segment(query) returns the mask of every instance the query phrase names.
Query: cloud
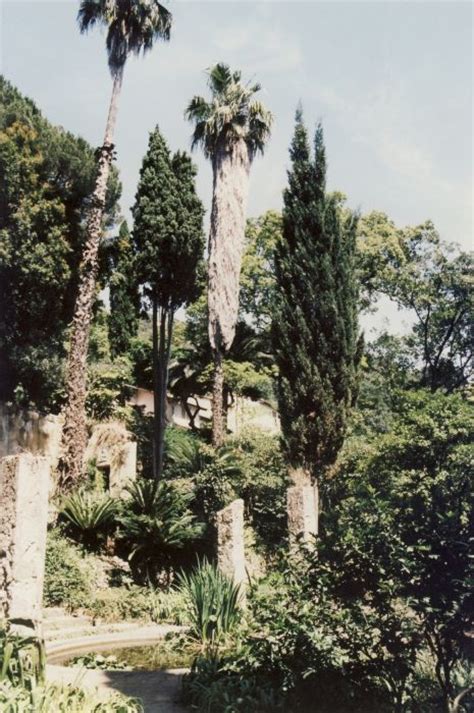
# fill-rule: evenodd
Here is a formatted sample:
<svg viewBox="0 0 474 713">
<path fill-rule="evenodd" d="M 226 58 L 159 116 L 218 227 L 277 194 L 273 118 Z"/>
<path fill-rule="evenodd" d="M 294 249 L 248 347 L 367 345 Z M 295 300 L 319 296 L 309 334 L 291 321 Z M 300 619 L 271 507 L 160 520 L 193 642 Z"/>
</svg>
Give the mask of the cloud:
<svg viewBox="0 0 474 713">
<path fill-rule="evenodd" d="M 421 145 L 423 141 L 422 127 L 414 125 L 410 111 L 410 104 L 401 82 L 393 83 L 380 85 L 366 95 L 348 98 L 341 96 L 331 87 L 322 87 L 317 92 L 319 100 L 335 113 L 337 121 L 348 130 L 354 141 L 368 146 L 385 166 L 402 177 L 418 185 L 423 185 L 425 189 L 443 193 L 464 203 L 469 200 L 467 191 L 459 190 L 459 186 L 446 180 L 429 151 Z"/>
</svg>

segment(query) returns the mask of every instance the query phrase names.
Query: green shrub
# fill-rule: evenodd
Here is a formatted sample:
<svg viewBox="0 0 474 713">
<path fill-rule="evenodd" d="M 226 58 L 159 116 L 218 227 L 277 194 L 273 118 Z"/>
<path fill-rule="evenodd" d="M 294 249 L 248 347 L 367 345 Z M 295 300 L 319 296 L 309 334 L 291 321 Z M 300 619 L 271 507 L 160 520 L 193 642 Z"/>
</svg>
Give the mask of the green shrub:
<svg viewBox="0 0 474 713">
<path fill-rule="evenodd" d="M 4 628 L 0 628 L 0 684 L 8 683 L 25 688 L 29 688 L 44 680 L 45 661 L 44 644 L 35 636 L 26 637 L 13 634 Z"/>
<path fill-rule="evenodd" d="M 179 492 L 177 488 L 163 481 L 159 483 L 148 479 L 140 479 L 130 484 L 127 489 L 130 497 L 125 500 L 119 519 L 120 526 L 119 533 L 120 546 L 129 554 L 129 561 L 136 580 L 140 583 L 154 585 L 158 584 L 160 575 L 164 572 L 170 575 L 172 567 L 176 565 L 185 548 L 188 558 L 190 546 L 202 535 L 203 526 L 195 518 L 188 507 L 192 494 Z"/>
<path fill-rule="evenodd" d="M 187 610 L 183 595 L 176 591 L 162 592 L 145 587 L 133 586 L 127 588 L 112 588 L 98 591 L 87 606 L 86 611 L 95 619 L 112 623 L 133 619 L 158 623 L 184 624 L 187 620 Z"/>
<path fill-rule="evenodd" d="M 72 536 L 89 549 L 97 549 L 104 540 L 114 522 L 118 507 L 117 501 L 104 493 L 80 490 L 68 496 L 62 503 L 59 513 L 60 520 L 64 522 Z"/>
<path fill-rule="evenodd" d="M 118 660 L 116 656 L 112 654 L 107 656 L 97 653 L 90 653 L 83 655 L 74 657 L 68 661 L 67 665 L 69 666 L 80 667 L 93 670 L 132 670 L 125 662 Z"/>
<path fill-rule="evenodd" d="M 48 533 L 46 553 L 43 603 L 47 606 L 65 606 L 70 611 L 84 606 L 91 601 L 93 586 L 93 578 L 90 573 L 90 567 L 82 555 L 80 549 L 63 536 L 59 530 L 52 530 Z"/>
<path fill-rule="evenodd" d="M 287 489 L 291 485 L 287 468 L 282 455 L 278 437 L 255 431 L 246 431 L 229 442 L 228 447 L 233 449 L 240 464 L 239 477 L 234 479 L 234 487 L 238 496 L 244 500 L 247 519 L 257 536 L 257 543 L 270 552 L 281 546 L 287 535 L 287 516 L 286 505 Z"/>
<path fill-rule="evenodd" d="M 188 603 L 190 626 L 189 636 L 196 641 L 204 648 L 217 646 L 224 641 L 226 637 L 234 631 L 241 617 L 240 598 L 240 587 L 218 570 L 215 565 L 203 559 L 191 573 L 182 572 L 178 579 L 180 588 Z"/>
<path fill-rule="evenodd" d="M 111 693 L 107 700 L 103 700 L 97 693 L 81 689 L 72 685 L 56 684 L 50 684 L 34 687 L 30 690 L 20 687 L 15 687 L 9 682 L 0 683 L 0 710 L 6 713 L 26 713 L 30 711 L 36 713 L 85 713 L 89 711 L 95 713 L 143 713 L 143 709 L 139 701 L 125 696 L 119 693 Z"/>
<path fill-rule="evenodd" d="M 217 658 L 198 657 L 193 664 L 191 672 L 183 677 L 183 697 L 185 702 L 192 705 L 192 709 L 201 713 L 261 713 L 277 713 L 284 710 L 281 695 L 271 687 L 268 683 L 264 683 L 249 670 L 244 675 L 232 670 L 232 662 Z"/>
</svg>

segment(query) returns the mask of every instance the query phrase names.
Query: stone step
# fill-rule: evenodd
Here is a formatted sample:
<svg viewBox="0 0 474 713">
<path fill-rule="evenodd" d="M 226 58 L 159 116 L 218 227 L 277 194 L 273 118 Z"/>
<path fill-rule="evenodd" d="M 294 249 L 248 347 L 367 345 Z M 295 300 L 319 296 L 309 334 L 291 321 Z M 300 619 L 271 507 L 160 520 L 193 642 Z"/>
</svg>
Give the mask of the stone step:
<svg viewBox="0 0 474 713">
<path fill-rule="evenodd" d="M 108 624 L 106 623 L 94 625 L 90 624 L 81 628 L 76 626 L 68 628 L 52 629 L 43 627 L 44 636 L 46 641 L 53 641 L 64 638 L 73 640 L 74 638 L 78 638 L 90 635 L 94 635 L 103 633 L 111 633 L 129 630 L 137 627 L 137 622 L 122 622 L 124 623 L 112 624 Z"/>
<path fill-rule="evenodd" d="M 62 629 L 63 628 L 78 628 L 90 625 L 92 621 L 90 617 L 82 616 L 73 617 L 73 616 L 64 615 L 53 618 L 45 619 L 43 623 L 43 630 L 45 631 Z"/>
<path fill-rule="evenodd" d="M 64 616 L 66 615 L 66 611 L 63 608 L 59 607 L 44 607 L 43 610 L 43 620 L 57 617 Z"/>
</svg>

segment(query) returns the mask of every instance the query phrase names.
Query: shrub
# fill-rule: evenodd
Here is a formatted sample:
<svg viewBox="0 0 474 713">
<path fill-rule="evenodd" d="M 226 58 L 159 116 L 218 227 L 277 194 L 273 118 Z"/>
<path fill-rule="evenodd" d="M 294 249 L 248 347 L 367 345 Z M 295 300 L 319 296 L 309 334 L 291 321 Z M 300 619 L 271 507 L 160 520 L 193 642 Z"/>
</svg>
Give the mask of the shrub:
<svg viewBox="0 0 474 713">
<path fill-rule="evenodd" d="M 129 553 L 131 567 L 138 582 L 154 585 L 158 583 L 160 573 L 167 571 L 168 575 L 185 548 L 190 546 L 201 535 L 203 527 L 187 507 L 193 495 L 180 492 L 173 486 L 165 482 L 157 483 L 153 480 L 139 479 L 128 486 L 129 497 L 124 503 L 119 519 L 120 526 L 119 537 L 121 544 Z"/>
<path fill-rule="evenodd" d="M 98 591 L 86 608 L 87 612 L 96 619 L 111 623 L 134 619 L 156 622 L 165 622 L 179 625 L 185 623 L 187 619 L 186 608 L 184 598 L 178 591 L 160 592 L 147 587 L 132 586 L 128 588 L 112 588 Z"/>
<path fill-rule="evenodd" d="M 74 545 L 57 530 L 52 530 L 48 533 L 46 553 L 44 589 L 43 599 L 45 606 L 64 606 L 68 609 L 73 610 L 86 605 L 91 600 L 93 583 L 87 561 L 83 557 L 79 548 Z"/>
<path fill-rule="evenodd" d="M 10 683 L 16 686 L 31 687 L 44 679 L 45 661 L 44 645 L 37 637 L 33 636 L 28 637 L 20 636 L 11 633 L 4 628 L 0 628 L 0 684 Z"/>
<path fill-rule="evenodd" d="M 218 570 L 215 565 L 203 559 L 192 572 L 188 574 L 183 572 L 179 575 L 179 586 L 188 603 L 190 626 L 189 636 L 200 644 L 204 648 L 213 648 L 223 642 L 227 636 L 235 630 L 241 616 L 241 610 L 239 605 L 240 587 Z"/>
<path fill-rule="evenodd" d="M 287 490 L 290 484 L 287 467 L 283 459 L 278 438 L 264 433 L 247 431 L 230 441 L 229 448 L 233 449 L 240 464 L 239 478 L 234 479 L 234 486 L 238 496 L 244 500 L 247 517 L 257 536 L 257 542 L 268 551 L 273 551 L 285 540 L 287 533 L 287 521 L 286 502 Z"/>
<path fill-rule="evenodd" d="M 97 549 L 110 529 L 114 522 L 118 507 L 117 501 L 105 494 L 90 491 L 80 490 L 64 499 L 59 514 L 61 521 L 65 522 L 68 530 L 76 539 L 89 549 Z"/>
<path fill-rule="evenodd" d="M 198 657 L 193 664 L 191 672 L 183 677 L 183 697 L 185 702 L 192 705 L 192 709 L 201 713 L 250 713 L 277 713 L 283 710 L 283 703 L 280 695 L 268 683 L 264 683 L 249 670 L 244 675 L 232 670 L 232 662 L 214 658 Z"/>
<path fill-rule="evenodd" d="M 143 713 L 143 709 L 139 701 L 125 696 L 119 693 L 113 693 L 105 700 L 95 692 L 88 691 L 69 685 L 51 683 L 44 686 L 34 687 L 30 690 L 20 687 L 16 687 L 9 683 L 0 683 L 0 710 L 10 713 L 25 713 L 30 710 L 36 713 L 74 713 L 84 713 L 91 710 L 95 713 Z"/>
</svg>

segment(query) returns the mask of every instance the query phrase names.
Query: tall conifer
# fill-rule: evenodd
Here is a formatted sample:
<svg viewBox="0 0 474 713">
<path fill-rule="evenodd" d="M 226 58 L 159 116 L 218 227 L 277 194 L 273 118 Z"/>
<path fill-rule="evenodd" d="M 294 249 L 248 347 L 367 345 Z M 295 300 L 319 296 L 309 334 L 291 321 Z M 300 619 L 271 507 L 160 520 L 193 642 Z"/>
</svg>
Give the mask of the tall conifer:
<svg viewBox="0 0 474 713">
<path fill-rule="evenodd" d="M 118 235 L 112 240 L 108 251 L 111 273 L 109 282 L 110 300 L 110 313 L 108 319 L 108 326 L 110 349 L 113 357 L 126 353 L 130 345 L 131 338 L 135 336 L 138 330 L 139 304 L 139 299 L 134 261 L 133 248 L 130 232 L 126 220 L 121 223 Z"/>
<path fill-rule="evenodd" d="M 154 477 L 159 478 L 162 472 L 164 436 L 166 425 L 166 401 L 169 363 L 174 316 L 179 308 L 188 304 L 197 297 L 199 280 L 204 248 L 203 217 L 204 210 L 195 190 L 196 169 L 187 154 L 178 152 L 172 158 L 165 140 L 157 128 L 151 133 L 147 153 L 143 161 L 133 213 L 134 220 L 133 239 L 137 257 L 136 264 L 138 279 L 144 298 L 151 304 L 152 312 L 153 347 L 154 417 L 154 454 L 153 463 Z"/>
<path fill-rule="evenodd" d="M 288 188 L 284 191 L 283 235 L 276 247 L 275 256 L 276 288 L 272 336 L 279 373 L 279 405 L 284 447 L 289 464 L 293 469 L 302 469 L 314 482 L 335 459 L 343 441 L 349 409 L 355 397 L 360 346 L 357 322 L 357 290 L 354 267 L 356 216 L 343 223 L 335 200 L 326 193 L 326 161 L 322 127 L 317 126 L 313 155 L 300 108 L 296 115 L 296 127 L 290 151 L 292 165 L 288 175 Z"/>
</svg>

